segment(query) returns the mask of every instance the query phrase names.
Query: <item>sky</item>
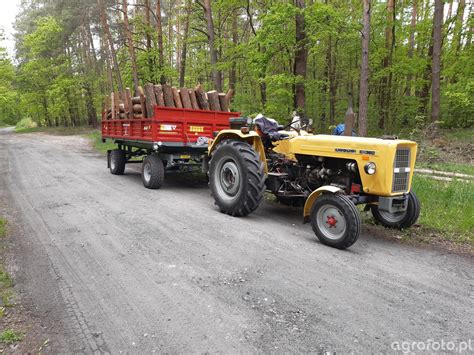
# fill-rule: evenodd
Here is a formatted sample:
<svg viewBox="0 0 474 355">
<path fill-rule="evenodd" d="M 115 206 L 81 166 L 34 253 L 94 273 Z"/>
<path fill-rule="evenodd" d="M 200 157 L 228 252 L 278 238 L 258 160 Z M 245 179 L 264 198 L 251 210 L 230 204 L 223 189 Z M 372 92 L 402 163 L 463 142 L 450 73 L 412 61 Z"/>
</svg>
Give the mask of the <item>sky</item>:
<svg viewBox="0 0 474 355">
<path fill-rule="evenodd" d="M 7 47 L 9 53 L 12 58 L 14 55 L 14 51 L 13 28 L 13 23 L 17 14 L 19 11 L 21 0 L 0 0 L 0 26 L 4 31 L 5 36 L 6 40 L 1 43 L 0 42 L 0 46 Z"/>
</svg>

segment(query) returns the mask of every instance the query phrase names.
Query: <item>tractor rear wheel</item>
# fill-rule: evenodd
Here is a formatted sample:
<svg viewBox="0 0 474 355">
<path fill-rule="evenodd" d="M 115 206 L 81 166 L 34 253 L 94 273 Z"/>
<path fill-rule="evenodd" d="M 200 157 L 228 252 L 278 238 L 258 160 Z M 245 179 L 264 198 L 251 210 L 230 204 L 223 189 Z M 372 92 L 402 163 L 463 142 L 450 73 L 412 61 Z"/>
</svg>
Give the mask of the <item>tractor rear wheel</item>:
<svg viewBox="0 0 474 355">
<path fill-rule="evenodd" d="M 142 178 L 143 184 L 146 188 L 153 189 L 158 189 L 163 185 L 165 171 L 163 162 L 158 156 L 154 155 L 149 155 L 143 160 L 142 169 Z"/>
<path fill-rule="evenodd" d="M 257 153 L 250 144 L 236 140 L 223 140 L 216 148 L 212 155 L 210 162 L 210 185 L 211 191 L 216 203 L 222 212 L 234 216 L 245 216 L 257 209 L 263 198 L 263 194 L 265 189 L 264 176 L 264 166 Z"/>
<path fill-rule="evenodd" d="M 359 237 L 361 226 L 360 215 L 354 203 L 346 196 L 342 194 L 323 194 L 315 201 L 312 207 L 310 217 L 312 228 L 318 238 L 323 244 L 340 249 L 346 249 L 355 243 Z"/>
<path fill-rule="evenodd" d="M 110 152 L 109 160 L 110 159 L 109 163 L 110 169 L 111 174 L 116 175 L 123 175 L 125 170 L 126 162 L 126 158 L 125 153 L 123 150 L 119 149 L 115 149 Z"/>
<path fill-rule="evenodd" d="M 415 224 L 419 217 L 420 211 L 420 203 L 415 193 L 410 191 L 408 195 L 408 202 L 407 209 L 402 212 L 394 212 L 392 213 L 385 211 L 379 209 L 378 206 L 371 206 L 371 210 L 373 215 L 376 222 L 388 228 L 399 229 L 405 229 L 410 227 Z"/>
</svg>

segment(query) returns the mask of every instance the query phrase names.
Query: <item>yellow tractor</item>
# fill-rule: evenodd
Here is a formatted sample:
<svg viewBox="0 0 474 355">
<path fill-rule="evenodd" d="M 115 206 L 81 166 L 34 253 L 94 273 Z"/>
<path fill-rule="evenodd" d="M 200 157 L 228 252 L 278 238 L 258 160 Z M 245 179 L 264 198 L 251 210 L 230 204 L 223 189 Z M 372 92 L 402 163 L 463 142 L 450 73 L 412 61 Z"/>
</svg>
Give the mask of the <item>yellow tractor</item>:
<svg viewBox="0 0 474 355">
<path fill-rule="evenodd" d="M 416 142 L 392 138 L 370 138 L 309 134 L 293 122 L 283 128 L 275 121 L 259 115 L 255 120 L 241 118 L 231 119 L 231 129 L 221 131 L 209 145 L 209 178 L 212 195 L 221 212 L 234 216 L 245 216 L 257 209 L 262 200 L 265 190 L 273 194 L 279 202 L 287 205 L 303 207 L 304 222 L 310 222 L 317 237 L 324 244 L 341 249 L 349 248 L 359 238 L 361 221 L 356 205 L 366 205 L 366 210 L 370 209 L 376 221 L 386 227 L 401 229 L 410 227 L 418 220 L 421 206 L 411 186 L 417 150 Z"/>
</svg>

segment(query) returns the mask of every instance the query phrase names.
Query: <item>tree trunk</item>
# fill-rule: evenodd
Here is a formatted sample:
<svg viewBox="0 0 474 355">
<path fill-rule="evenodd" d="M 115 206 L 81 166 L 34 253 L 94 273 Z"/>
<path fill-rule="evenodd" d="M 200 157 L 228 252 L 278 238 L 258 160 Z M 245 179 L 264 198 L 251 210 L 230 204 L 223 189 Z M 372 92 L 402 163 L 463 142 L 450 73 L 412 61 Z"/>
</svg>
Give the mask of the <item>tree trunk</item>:
<svg viewBox="0 0 474 355">
<path fill-rule="evenodd" d="M 408 52 L 408 56 L 411 60 L 412 59 L 414 55 L 415 43 L 415 35 L 417 19 L 417 9 L 418 3 L 417 5 L 418 0 L 413 0 L 412 9 L 410 28 L 409 45 Z M 410 73 L 407 77 L 407 86 L 405 90 L 405 95 L 410 96 L 411 96 L 411 86 L 412 76 Z"/>
<path fill-rule="evenodd" d="M 212 69 L 212 75 L 214 87 L 217 91 L 222 92 L 221 74 L 217 67 L 218 58 L 217 57 L 217 52 L 215 42 L 215 32 L 213 19 L 212 15 L 212 11 L 211 0 L 205 0 L 203 1 L 205 13 L 207 25 L 208 42 L 210 51 L 210 58 Z"/>
<path fill-rule="evenodd" d="M 157 0 L 156 5 L 156 22 L 158 42 L 158 50 L 159 62 L 158 64 L 160 72 L 160 81 L 161 85 L 166 83 L 166 78 L 163 72 L 164 68 L 164 56 L 163 33 L 162 23 L 161 10 L 161 0 Z"/>
<path fill-rule="evenodd" d="M 128 5 L 127 0 L 122 0 L 123 6 L 124 26 L 128 49 L 129 51 L 131 63 L 132 75 L 134 84 L 135 94 L 138 93 L 139 82 L 138 75 L 138 71 L 136 58 L 132 35 L 130 28 L 128 16 Z"/>
<path fill-rule="evenodd" d="M 305 21 L 304 14 L 305 4 L 305 0 L 295 0 L 295 4 L 298 8 L 299 12 L 296 16 L 296 49 L 294 59 L 294 68 L 293 72 L 296 78 L 297 82 L 295 86 L 294 99 L 294 108 L 299 111 L 305 112 L 305 89 L 304 82 L 306 78 L 307 68 L 307 62 L 308 52 L 306 44 Z"/>
<path fill-rule="evenodd" d="M 118 89 L 121 94 L 123 93 L 123 84 L 121 75 L 119 67 L 116 53 L 113 40 L 108 23 L 107 16 L 103 5 L 102 0 L 97 0 L 98 5 L 100 14 L 100 18 L 105 35 L 109 44 L 110 52 L 115 72 L 117 83 Z"/>
<path fill-rule="evenodd" d="M 433 50 L 432 73 L 432 107 L 431 118 L 432 122 L 439 121 L 441 116 L 440 113 L 440 83 L 441 61 L 442 40 L 443 14 L 444 7 L 443 0 L 435 0 L 435 9 L 433 21 Z"/>
<path fill-rule="evenodd" d="M 148 67 L 149 75 L 148 79 L 153 81 L 154 77 L 153 73 L 154 71 L 155 65 L 152 54 L 152 39 L 150 31 L 152 26 L 151 25 L 151 13 L 150 0 L 144 0 L 144 6 L 146 25 L 145 35 L 146 39 L 146 46 L 148 63 Z"/>
<path fill-rule="evenodd" d="M 456 49 L 456 53 L 457 53 L 461 50 L 462 44 L 463 23 L 464 15 L 466 4 L 465 0 L 460 0 L 458 6 L 453 36 L 453 45 L 454 45 Z"/>
<path fill-rule="evenodd" d="M 187 56 L 187 40 L 189 32 L 189 26 L 191 11 L 192 1 L 190 0 L 186 0 L 186 16 L 184 25 L 183 36 L 182 50 L 180 64 L 179 83 L 180 87 L 184 87 L 185 85 L 186 66 Z"/>
<path fill-rule="evenodd" d="M 232 38 L 233 48 L 235 48 L 238 44 L 238 11 L 235 11 L 235 12 L 232 17 Z M 235 91 L 235 87 L 237 80 L 237 74 L 236 61 L 234 60 L 233 59 L 229 73 L 229 88 L 234 89 Z"/>
<path fill-rule="evenodd" d="M 361 45 L 362 49 L 361 58 L 360 81 L 359 98 L 359 133 L 362 137 L 367 135 L 368 96 L 369 70 L 369 55 L 370 33 L 371 4 L 371 0 L 363 0 L 363 27 Z"/>
<path fill-rule="evenodd" d="M 395 0 L 388 0 L 386 7 L 386 16 L 385 39 L 385 48 L 386 54 L 382 63 L 382 68 L 386 70 L 391 67 L 394 47 L 395 19 Z M 388 72 L 381 80 L 380 103 L 380 116 L 378 125 L 380 129 L 385 129 L 388 121 L 390 105 L 390 94 L 391 90 L 392 74 Z"/>
</svg>

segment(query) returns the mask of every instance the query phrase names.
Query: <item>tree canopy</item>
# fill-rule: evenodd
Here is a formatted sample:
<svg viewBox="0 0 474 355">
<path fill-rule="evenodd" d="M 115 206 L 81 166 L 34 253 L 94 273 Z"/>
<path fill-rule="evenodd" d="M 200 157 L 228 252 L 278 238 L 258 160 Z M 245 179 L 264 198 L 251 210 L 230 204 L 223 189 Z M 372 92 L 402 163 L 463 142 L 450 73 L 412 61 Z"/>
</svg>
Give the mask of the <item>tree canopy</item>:
<svg viewBox="0 0 474 355">
<path fill-rule="evenodd" d="M 422 127 L 436 118 L 448 127 L 468 127 L 474 124 L 474 56 L 472 44 L 473 5 L 463 0 L 356 1 L 328 0 L 265 0 L 261 1 L 247 0 L 56 0 L 24 0 L 16 24 L 16 57 L 13 65 L 4 48 L 0 48 L 0 118 L 11 123 L 25 117 L 30 117 L 40 125 L 57 126 L 96 125 L 102 109 L 102 99 L 112 91 L 153 82 L 165 82 L 177 86 L 193 86 L 199 82 L 207 89 L 236 88 L 232 109 L 250 115 L 262 112 L 284 123 L 296 109 L 314 120 L 316 132 L 327 132 L 330 126 L 343 121 L 349 98 L 353 97 L 355 112 L 366 118 L 369 134 L 396 133 L 405 128 Z M 360 78 L 364 63 L 368 63 L 367 86 Z M 364 33 L 368 38 L 367 61 L 364 61 Z M 369 21 L 364 27 L 364 7 Z"/>
</svg>

